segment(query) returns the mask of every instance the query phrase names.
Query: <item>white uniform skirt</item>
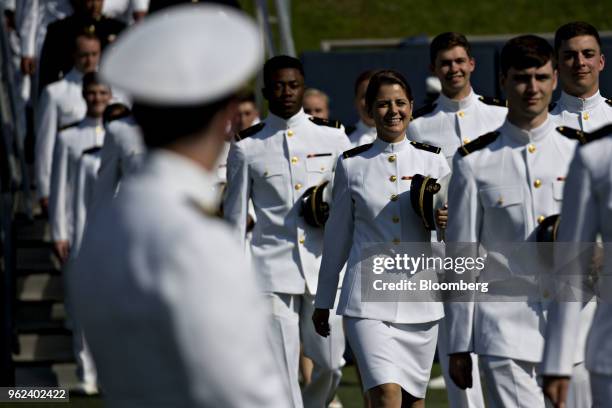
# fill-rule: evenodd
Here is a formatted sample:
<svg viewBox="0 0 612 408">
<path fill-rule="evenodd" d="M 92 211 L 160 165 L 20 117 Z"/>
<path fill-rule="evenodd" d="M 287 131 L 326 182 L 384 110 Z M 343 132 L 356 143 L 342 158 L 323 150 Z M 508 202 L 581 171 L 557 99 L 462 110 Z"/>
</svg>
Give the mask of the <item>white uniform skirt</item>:
<svg viewBox="0 0 612 408">
<path fill-rule="evenodd" d="M 367 319 L 344 316 L 346 334 L 357 361 L 363 384 L 366 391 L 378 385 L 389 383 L 399 384 L 405 391 L 417 398 L 425 398 L 436 348 L 438 329 L 438 321 L 413 324 L 399 324 Z"/>
</svg>

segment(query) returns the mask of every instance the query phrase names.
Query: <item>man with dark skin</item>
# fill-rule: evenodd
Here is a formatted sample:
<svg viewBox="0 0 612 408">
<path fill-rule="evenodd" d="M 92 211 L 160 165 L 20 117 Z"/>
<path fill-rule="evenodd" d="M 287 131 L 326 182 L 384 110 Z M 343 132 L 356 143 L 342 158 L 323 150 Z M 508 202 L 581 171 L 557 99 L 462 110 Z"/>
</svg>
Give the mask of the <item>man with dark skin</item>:
<svg viewBox="0 0 612 408">
<path fill-rule="evenodd" d="M 341 321 L 337 318 L 330 337 L 325 339 L 316 334 L 310 321 L 317 283 L 323 236 L 322 229 L 308 224 L 302 214 L 302 201 L 304 193 L 310 188 L 331 180 L 337 155 L 351 147 L 339 123 L 308 117 L 302 109 L 304 90 L 304 72 L 300 61 L 291 57 L 279 56 L 271 59 L 264 65 L 264 97 L 268 100 L 270 114 L 264 121 L 238 134 L 238 140 L 230 148 L 227 176 L 228 181 L 224 204 L 224 215 L 237 229 L 241 239 L 245 239 L 248 203 L 251 198 L 257 220 L 249 243 L 254 271 L 272 313 L 269 331 L 278 363 L 290 384 L 294 407 L 326 407 L 332 399 L 340 379 L 344 344 Z M 298 366 L 301 338 L 304 348 L 304 354 L 313 360 L 314 368 L 310 384 L 301 393 L 298 381 Z"/>
</svg>

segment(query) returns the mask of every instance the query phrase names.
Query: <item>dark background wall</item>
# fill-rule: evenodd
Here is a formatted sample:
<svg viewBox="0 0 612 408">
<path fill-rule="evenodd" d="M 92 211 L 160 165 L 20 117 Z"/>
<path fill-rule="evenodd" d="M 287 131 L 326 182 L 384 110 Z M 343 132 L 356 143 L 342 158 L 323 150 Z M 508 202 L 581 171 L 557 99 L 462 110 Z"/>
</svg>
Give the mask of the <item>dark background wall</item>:
<svg viewBox="0 0 612 408">
<path fill-rule="evenodd" d="M 369 69 L 394 69 L 403 73 L 408 80 L 415 96 L 415 107 L 422 106 L 425 96 L 425 80 L 429 75 L 429 45 L 425 43 L 407 45 L 401 48 L 393 49 L 356 51 L 306 52 L 301 55 L 305 70 L 307 86 L 321 89 L 331 97 L 331 117 L 341 121 L 346 125 L 355 123 L 358 118 L 353 106 L 353 88 L 355 78 L 362 72 Z M 498 82 L 499 62 L 499 53 L 505 41 L 494 42 L 488 41 L 483 43 L 472 42 L 473 55 L 476 61 L 476 69 L 472 76 L 472 84 L 475 91 L 481 95 L 503 97 Z M 600 76 L 600 86 L 602 95 L 612 98 L 612 66 L 607 66 Z M 612 38 L 602 38 L 603 54 L 612 57 Z M 556 100 L 560 91 L 559 86 L 552 100 Z M 611 58 L 608 64 L 612 64 Z"/>
</svg>

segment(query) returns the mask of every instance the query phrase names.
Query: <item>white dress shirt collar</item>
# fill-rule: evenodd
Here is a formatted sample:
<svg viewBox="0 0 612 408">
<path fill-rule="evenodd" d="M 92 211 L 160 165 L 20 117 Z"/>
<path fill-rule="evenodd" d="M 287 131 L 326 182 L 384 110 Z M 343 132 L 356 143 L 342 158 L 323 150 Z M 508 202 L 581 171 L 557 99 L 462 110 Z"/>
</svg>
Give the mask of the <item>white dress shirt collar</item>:
<svg viewBox="0 0 612 408">
<path fill-rule="evenodd" d="M 389 153 L 403 151 L 411 146 L 410 142 L 404 134 L 404 138 L 401 141 L 393 143 L 389 143 L 377 137 L 373 143 L 374 147 L 380 151 Z"/>
<path fill-rule="evenodd" d="M 568 94 L 563 91 L 559 99 L 559 103 L 568 111 L 574 113 L 593 110 L 596 106 L 602 102 L 603 98 L 599 90 L 593 95 L 585 99 L 573 96 Z"/>
<path fill-rule="evenodd" d="M 441 109 L 445 111 L 458 112 L 456 111 L 464 110 L 471 106 L 473 103 L 477 102 L 477 97 L 471 88 L 470 90 L 470 94 L 466 97 L 460 100 L 454 100 L 449 98 L 442 93 L 438 96 L 437 102 Z"/>
<path fill-rule="evenodd" d="M 507 135 L 512 144 L 518 146 L 527 144 L 533 142 L 540 142 L 544 140 L 548 134 L 554 131 L 555 125 L 554 121 L 548 115 L 544 123 L 537 127 L 529 130 L 522 129 L 513 124 L 507 119 L 504 123 L 501 128 L 502 135 Z"/>
<path fill-rule="evenodd" d="M 273 127 L 284 129 L 289 129 L 296 126 L 308 118 L 303 109 L 300 109 L 295 115 L 287 119 L 284 119 L 270 112 L 266 119 L 266 123 Z"/>
</svg>

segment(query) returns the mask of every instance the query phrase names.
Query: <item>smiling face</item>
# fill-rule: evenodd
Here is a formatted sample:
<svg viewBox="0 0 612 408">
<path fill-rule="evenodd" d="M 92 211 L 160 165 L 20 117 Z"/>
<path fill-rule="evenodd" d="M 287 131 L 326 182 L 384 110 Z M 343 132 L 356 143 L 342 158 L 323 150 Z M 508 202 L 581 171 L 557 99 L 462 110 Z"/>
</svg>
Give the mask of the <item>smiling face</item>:
<svg viewBox="0 0 612 408">
<path fill-rule="evenodd" d="M 553 68 L 551 61 L 539 67 L 532 67 L 524 69 L 509 68 L 508 73 L 501 78 L 502 86 L 507 96 L 509 112 L 509 118 L 514 118 L 513 122 L 516 124 L 525 122 L 542 123 L 546 118 L 548 114 L 548 106 L 557 83 L 557 76 L 556 72 Z"/>
<path fill-rule="evenodd" d="M 436 56 L 435 63 L 431 68 L 433 73 L 440 79 L 442 86 L 442 91 L 448 98 L 463 98 L 469 94 L 471 88 L 470 81 L 471 74 L 475 68 L 475 64 L 474 59 L 469 56 L 465 48 L 461 46 L 456 46 L 449 49 L 439 51 Z"/>
<path fill-rule="evenodd" d="M 375 100 L 373 102 L 370 113 L 376 127 L 378 137 L 387 142 L 392 143 L 400 141 L 404 138 L 410 119 L 412 112 L 412 102 L 408 97 L 403 87 L 398 84 L 384 84 L 379 87 Z"/>
<path fill-rule="evenodd" d="M 101 118 L 112 97 L 111 89 L 107 85 L 95 83 L 91 83 L 83 90 L 83 96 L 86 102 L 87 108 L 87 115 L 91 117 L 97 118 Z"/>
<path fill-rule="evenodd" d="M 269 82 L 263 90 L 264 95 L 269 103 L 269 110 L 274 114 L 282 118 L 287 119 L 295 115 L 302 107 L 303 96 L 305 88 L 304 83 L 304 78 L 298 69 L 292 68 L 281 68 L 272 73 L 270 77 Z"/>
<path fill-rule="evenodd" d="M 596 93 L 599 88 L 599 76 L 604 67 L 605 59 L 597 42 L 595 37 L 588 35 L 580 35 L 562 42 L 561 46 L 558 51 L 558 67 L 559 75 L 564 91 L 569 94 L 577 97 L 586 98 L 591 96 Z"/>
</svg>

